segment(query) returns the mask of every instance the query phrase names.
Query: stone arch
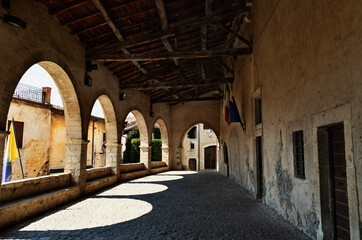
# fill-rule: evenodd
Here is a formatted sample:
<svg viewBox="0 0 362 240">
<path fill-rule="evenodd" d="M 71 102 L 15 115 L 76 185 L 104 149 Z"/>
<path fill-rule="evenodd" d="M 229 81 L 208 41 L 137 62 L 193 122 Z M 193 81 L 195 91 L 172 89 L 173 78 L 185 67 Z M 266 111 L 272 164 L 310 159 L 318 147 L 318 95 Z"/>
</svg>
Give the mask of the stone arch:
<svg viewBox="0 0 362 240">
<path fill-rule="evenodd" d="M 195 121 L 189 124 L 185 127 L 184 127 L 182 131 L 180 131 L 180 134 L 178 142 L 179 143 L 179 147 L 183 147 L 182 145 L 183 139 L 185 135 L 193 126 L 201 123 L 210 127 L 211 129 L 215 134 L 219 142 L 219 132 L 215 129 L 218 129 L 215 127 L 210 123 L 206 121 Z"/>
<path fill-rule="evenodd" d="M 148 129 L 146 121 L 142 113 L 134 108 L 131 108 L 134 110 L 127 111 L 127 115 L 123 118 L 123 122 L 124 122 L 128 114 L 128 113 L 132 113 L 135 117 L 137 122 L 140 135 L 140 162 L 145 164 L 146 168 L 149 168 L 150 164 L 150 159 L 149 138 Z"/>
<path fill-rule="evenodd" d="M 106 134 L 106 140 L 107 144 L 110 143 L 117 143 L 118 141 L 118 132 L 116 116 L 113 103 L 112 102 L 108 96 L 104 94 L 102 94 L 96 99 L 100 102 L 104 116 L 105 120 Z"/>
<path fill-rule="evenodd" d="M 73 182 L 79 182 L 81 173 L 80 169 L 84 166 L 85 170 L 85 161 L 81 161 L 82 152 L 86 146 L 87 141 L 83 141 L 82 138 L 81 113 L 77 94 L 70 76 L 72 76 L 65 64 L 60 65 L 56 62 L 47 60 L 34 61 L 46 55 L 45 53 L 40 53 L 31 58 L 26 58 L 23 62 L 19 63 L 19 68 L 16 68 L 10 78 L 16 81 L 9 81 L 6 85 L 8 89 L 3 95 L 2 102 L 5 107 L 4 111 L 6 114 L 1 115 L 1 128 L 5 129 L 7 114 L 9 110 L 13 93 L 23 74 L 33 65 L 37 64 L 47 71 L 52 78 L 58 89 L 63 103 L 65 122 L 65 149 L 64 160 L 65 164 L 64 168 L 64 172 L 72 173 Z M 50 58 L 59 60 L 62 58 L 55 54 L 54 56 L 50 53 Z M 49 56 L 43 58 L 48 60 Z M 69 71 L 64 70 L 63 65 L 64 67 Z M 0 157 L 2 158 L 2 153 Z"/>
<path fill-rule="evenodd" d="M 118 142 L 118 131 L 116 115 L 115 111 L 114 106 L 110 98 L 106 94 L 102 94 L 97 97 L 98 98 L 92 102 L 94 102 L 93 107 L 97 99 L 99 101 L 104 115 L 105 125 L 106 139 L 105 156 L 105 166 L 111 166 L 113 170 L 114 174 L 118 175 L 117 167 L 120 163 L 121 150 L 121 146 Z"/>
<path fill-rule="evenodd" d="M 54 81 L 56 85 L 59 90 L 63 104 L 64 110 L 66 130 L 66 138 L 73 140 L 77 139 L 78 140 L 82 138 L 81 125 L 81 114 L 77 95 L 74 88 L 73 84 L 67 73 L 57 64 L 53 62 L 47 61 L 42 61 L 37 63 L 47 71 Z"/>
<path fill-rule="evenodd" d="M 168 130 L 166 124 L 163 119 L 160 118 L 155 121 L 155 123 L 157 123 L 159 125 L 161 134 L 162 144 L 162 161 L 169 165 L 169 143 Z"/>
</svg>

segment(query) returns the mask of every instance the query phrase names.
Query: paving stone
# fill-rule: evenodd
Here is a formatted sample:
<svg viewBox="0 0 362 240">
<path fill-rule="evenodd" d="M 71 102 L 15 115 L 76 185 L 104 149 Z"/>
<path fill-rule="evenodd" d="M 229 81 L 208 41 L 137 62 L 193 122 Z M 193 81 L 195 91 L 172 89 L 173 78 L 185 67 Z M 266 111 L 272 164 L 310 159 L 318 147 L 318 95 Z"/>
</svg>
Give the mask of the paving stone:
<svg viewBox="0 0 362 240">
<path fill-rule="evenodd" d="M 155 239 L 276 239 L 310 239 L 272 210 L 255 199 L 242 188 L 227 178 L 215 172 L 205 171 L 199 173 L 171 171 L 165 173 L 146 177 L 118 185 L 112 188 L 88 198 L 48 213 L 38 218 L 30 220 L 7 231 L 0 234 L 0 239 L 11 239 L 15 238 L 28 239 Z"/>
</svg>

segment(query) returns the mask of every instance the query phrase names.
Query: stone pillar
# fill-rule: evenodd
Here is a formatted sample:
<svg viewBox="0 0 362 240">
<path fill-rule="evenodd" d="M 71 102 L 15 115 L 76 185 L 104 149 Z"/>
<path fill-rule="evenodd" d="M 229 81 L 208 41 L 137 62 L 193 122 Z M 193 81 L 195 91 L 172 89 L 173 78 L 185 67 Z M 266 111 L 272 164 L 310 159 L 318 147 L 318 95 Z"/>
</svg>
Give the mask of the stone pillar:
<svg viewBox="0 0 362 240">
<path fill-rule="evenodd" d="M 117 176 L 117 180 L 120 180 L 120 170 L 121 160 L 122 148 L 122 144 L 118 143 L 107 143 L 106 146 L 106 166 L 108 166 L 112 167 L 113 174 L 116 176 Z"/>
<path fill-rule="evenodd" d="M 179 147 L 181 146 L 177 147 L 176 156 L 175 170 L 182 170 L 182 159 L 183 147 Z"/>
<path fill-rule="evenodd" d="M 64 140 L 65 144 L 65 164 L 64 173 L 71 173 L 73 183 L 74 183 L 81 187 L 81 194 L 84 189 L 86 185 L 86 170 L 87 150 L 87 146 L 90 140 L 76 139 L 68 139 Z"/>
<path fill-rule="evenodd" d="M 0 131 L 0 183 L 1 185 L 2 177 L 3 160 L 4 159 L 5 147 L 6 144 L 5 143 L 6 138 L 9 134 L 9 132 L 7 131 Z"/>
<path fill-rule="evenodd" d="M 147 146 L 140 146 L 140 162 L 143 163 L 144 163 L 145 167 L 149 170 L 151 170 L 151 148 L 153 147 Z"/>
<path fill-rule="evenodd" d="M 169 155 L 169 147 L 161 147 L 162 155 L 162 161 L 166 163 L 169 168 L 170 168 L 170 165 L 169 158 L 170 160 Z"/>
</svg>

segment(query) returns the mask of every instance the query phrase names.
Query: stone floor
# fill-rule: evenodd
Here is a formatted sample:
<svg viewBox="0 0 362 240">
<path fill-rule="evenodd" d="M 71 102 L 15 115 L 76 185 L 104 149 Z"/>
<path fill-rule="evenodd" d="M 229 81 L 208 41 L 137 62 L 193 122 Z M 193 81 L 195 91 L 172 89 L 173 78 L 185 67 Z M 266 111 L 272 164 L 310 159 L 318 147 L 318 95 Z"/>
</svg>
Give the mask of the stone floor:
<svg viewBox="0 0 362 240">
<path fill-rule="evenodd" d="M 240 187 L 230 180 L 215 172 L 206 171 L 198 173 L 194 172 L 180 172 L 172 171 L 157 175 L 149 176 L 116 186 L 110 189 L 37 218 L 19 225 L 0 234 L 0 238 L 9 239 L 308 239 L 305 235 L 287 222 L 269 208 L 255 200 Z"/>
</svg>

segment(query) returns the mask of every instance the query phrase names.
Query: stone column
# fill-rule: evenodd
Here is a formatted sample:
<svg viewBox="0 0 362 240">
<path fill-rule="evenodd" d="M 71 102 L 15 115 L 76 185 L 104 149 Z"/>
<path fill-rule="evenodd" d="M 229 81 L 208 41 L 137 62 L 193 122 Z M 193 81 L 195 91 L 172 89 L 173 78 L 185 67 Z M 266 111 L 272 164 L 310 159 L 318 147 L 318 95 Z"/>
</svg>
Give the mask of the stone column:
<svg viewBox="0 0 362 240">
<path fill-rule="evenodd" d="M 147 146 L 140 146 L 140 161 L 142 164 L 143 162 L 145 166 L 150 172 L 151 168 L 151 148 L 153 147 Z"/>
<path fill-rule="evenodd" d="M 0 131 L 0 185 L 2 180 L 3 163 L 4 156 L 5 150 L 5 144 L 6 146 L 5 142 L 6 138 L 9 134 L 11 132 L 5 131 Z"/>
<path fill-rule="evenodd" d="M 116 176 L 117 176 L 117 180 L 120 180 L 120 170 L 121 160 L 122 148 L 122 144 L 118 143 L 107 143 L 106 146 L 106 166 L 108 166 L 112 167 L 113 174 Z"/>
<path fill-rule="evenodd" d="M 170 163 L 169 158 L 170 160 L 169 153 L 169 147 L 161 147 L 162 155 L 162 161 L 166 163 L 169 168 L 170 168 Z"/>
<path fill-rule="evenodd" d="M 64 140 L 65 144 L 65 164 L 64 173 L 71 173 L 73 183 L 77 184 L 81 189 L 81 194 L 84 189 L 86 185 L 86 170 L 87 150 L 87 146 L 90 140 L 76 139 L 68 139 Z"/>
<path fill-rule="evenodd" d="M 179 147 L 181 146 L 177 147 L 176 156 L 175 170 L 182 170 L 182 159 L 183 147 Z"/>
</svg>

